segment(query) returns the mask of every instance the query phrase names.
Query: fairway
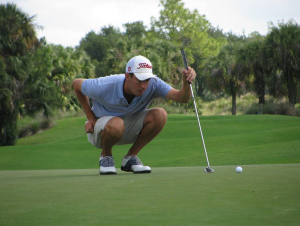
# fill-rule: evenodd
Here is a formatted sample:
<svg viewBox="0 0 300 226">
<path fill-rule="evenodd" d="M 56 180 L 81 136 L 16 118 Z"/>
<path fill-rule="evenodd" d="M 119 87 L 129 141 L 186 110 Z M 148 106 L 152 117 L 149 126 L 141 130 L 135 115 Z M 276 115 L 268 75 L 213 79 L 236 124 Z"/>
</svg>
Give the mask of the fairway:
<svg viewBox="0 0 300 226">
<path fill-rule="evenodd" d="M 24 171 L 0 171 L 1 189 L 0 225 L 150 225 L 261 225 L 299 225 L 300 219 L 300 164 L 291 164 L 287 165 L 273 165 L 243 166 L 243 173 L 235 173 L 235 166 L 222 166 L 214 167 L 216 173 L 207 175 L 203 171 L 204 167 L 176 167 L 154 168 L 152 174 L 138 175 L 118 171 L 118 175 L 110 176 L 98 176 L 98 169 L 76 170 L 46 170 Z"/>
<path fill-rule="evenodd" d="M 167 124 L 163 130 L 139 155 L 144 164 L 152 167 L 152 174 L 137 175 L 120 171 L 121 160 L 129 148 L 129 145 L 118 146 L 113 149 L 118 175 L 100 176 L 98 163 L 100 151 L 87 142 L 86 135 L 83 129 L 85 118 L 71 118 L 59 120 L 55 127 L 33 136 L 20 139 L 16 146 L 0 147 L 0 225 L 163 225 L 300 225 L 300 117 L 295 117 L 272 115 L 206 116 L 200 119 L 210 163 L 216 173 L 210 174 L 204 173 L 206 162 L 196 117 L 192 115 L 169 115 Z M 235 168 L 238 164 L 243 167 L 243 173 L 236 173 Z"/>
<path fill-rule="evenodd" d="M 300 117 L 295 117 L 275 115 L 239 115 L 237 116 L 206 116 L 200 117 L 201 124 L 210 163 L 212 166 L 237 165 L 300 163 Z M 20 139 L 16 146 L 6 147 L 0 147 L 0 170 L 25 170 L 48 169 L 92 169 L 98 167 L 100 150 L 93 147 L 87 140 L 84 130 L 84 125 L 86 118 L 69 118 L 58 121 L 55 127 L 33 136 Z M 192 115 L 168 115 L 168 121 L 162 132 L 140 152 L 139 156 L 145 165 L 156 167 L 195 166 L 206 165 L 205 157 L 196 116 Z M 121 161 L 131 145 L 123 145 L 112 148 L 117 167 L 121 166 Z"/>
</svg>

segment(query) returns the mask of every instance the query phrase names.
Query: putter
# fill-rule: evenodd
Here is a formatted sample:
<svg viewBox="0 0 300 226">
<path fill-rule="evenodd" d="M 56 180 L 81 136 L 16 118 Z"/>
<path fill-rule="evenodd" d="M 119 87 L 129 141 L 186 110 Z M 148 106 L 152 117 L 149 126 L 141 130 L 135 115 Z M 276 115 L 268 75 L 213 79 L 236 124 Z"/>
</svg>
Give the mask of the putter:
<svg viewBox="0 0 300 226">
<path fill-rule="evenodd" d="M 195 99 L 193 92 L 192 84 L 189 82 L 191 92 L 195 109 L 196 114 L 200 131 L 201 136 L 202 140 L 203 147 L 205 152 L 206 159 L 208 167 L 207 167 L 203 170 L 207 173 L 213 173 L 214 171 L 210 166 L 207 153 L 206 148 L 202 131 L 199 118 L 196 104 Z M 182 56 L 183 58 L 183 62 L 186 69 L 187 71 L 188 69 L 187 59 L 185 54 L 184 49 L 181 49 Z"/>
</svg>

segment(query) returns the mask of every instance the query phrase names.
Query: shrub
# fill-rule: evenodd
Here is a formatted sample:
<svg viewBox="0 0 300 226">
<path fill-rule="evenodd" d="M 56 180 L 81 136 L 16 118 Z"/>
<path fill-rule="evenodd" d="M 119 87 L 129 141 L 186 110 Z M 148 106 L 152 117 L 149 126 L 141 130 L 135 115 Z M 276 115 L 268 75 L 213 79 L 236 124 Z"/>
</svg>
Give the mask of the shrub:
<svg viewBox="0 0 300 226">
<path fill-rule="evenodd" d="M 42 118 L 38 117 L 34 118 L 28 117 L 24 119 L 21 119 L 22 123 L 21 124 L 19 119 L 18 128 L 18 138 L 29 136 L 33 135 L 42 130 L 44 130 L 52 127 L 53 126 L 52 119 L 50 118 Z M 19 125 L 20 124 L 22 125 Z"/>
</svg>

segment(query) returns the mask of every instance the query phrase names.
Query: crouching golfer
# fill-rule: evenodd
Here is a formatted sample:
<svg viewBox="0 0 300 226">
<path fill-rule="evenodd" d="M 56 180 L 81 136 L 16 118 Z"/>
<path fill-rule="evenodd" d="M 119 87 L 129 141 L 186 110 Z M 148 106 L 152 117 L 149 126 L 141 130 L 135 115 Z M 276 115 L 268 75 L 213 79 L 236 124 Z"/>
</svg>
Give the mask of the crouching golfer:
<svg viewBox="0 0 300 226">
<path fill-rule="evenodd" d="M 115 163 L 112 154 L 112 149 L 113 145 L 133 144 L 122 161 L 121 170 L 128 172 L 139 173 L 150 173 L 152 169 L 148 166 L 144 166 L 141 161 L 137 156 L 141 149 L 160 133 L 167 121 L 167 114 L 165 110 L 160 108 L 147 109 L 152 100 L 160 97 L 183 103 L 188 102 L 191 96 L 189 82 L 193 82 L 196 76 L 195 71 L 191 68 L 182 71 L 183 81 L 182 86 L 180 90 L 175 89 L 160 79 L 155 75 L 152 74 L 152 64 L 148 59 L 142 56 L 136 56 L 128 61 L 125 74 L 114 75 L 92 79 L 75 79 L 73 85 L 76 95 L 86 114 L 87 120 L 85 127 L 89 142 L 96 147 L 102 150 L 99 161 L 100 169 L 100 174 L 116 174 Z M 90 109 L 89 98 L 93 99 L 93 105 Z"/>
</svg>

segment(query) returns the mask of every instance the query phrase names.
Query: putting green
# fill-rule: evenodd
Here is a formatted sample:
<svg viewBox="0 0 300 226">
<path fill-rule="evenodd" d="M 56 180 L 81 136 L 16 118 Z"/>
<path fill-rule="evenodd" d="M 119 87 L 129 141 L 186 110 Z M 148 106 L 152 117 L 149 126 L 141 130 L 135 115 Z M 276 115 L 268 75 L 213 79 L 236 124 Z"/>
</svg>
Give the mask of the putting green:
<svg viewBox="0 0 300 226">
<path fill-rule="evenodd" d="M 205 166 L 199 167 L 176 167 L 154 168 L 152 174 L 138 175 L 118 171 L 118 175 L 100 176 L 97 169 L 35 170 L 9 170 L 0 171 L 0 225 L 131 225 L 261 225 L 299 225 L 300 219 L 300 164 L 275 164 L 271 165 L 243 165 L 243 173 L 235 173 L 235 166 L 220 166 L 212 167 L 216 172 L 212 174 L 203 173 Z"/>
</svg>

